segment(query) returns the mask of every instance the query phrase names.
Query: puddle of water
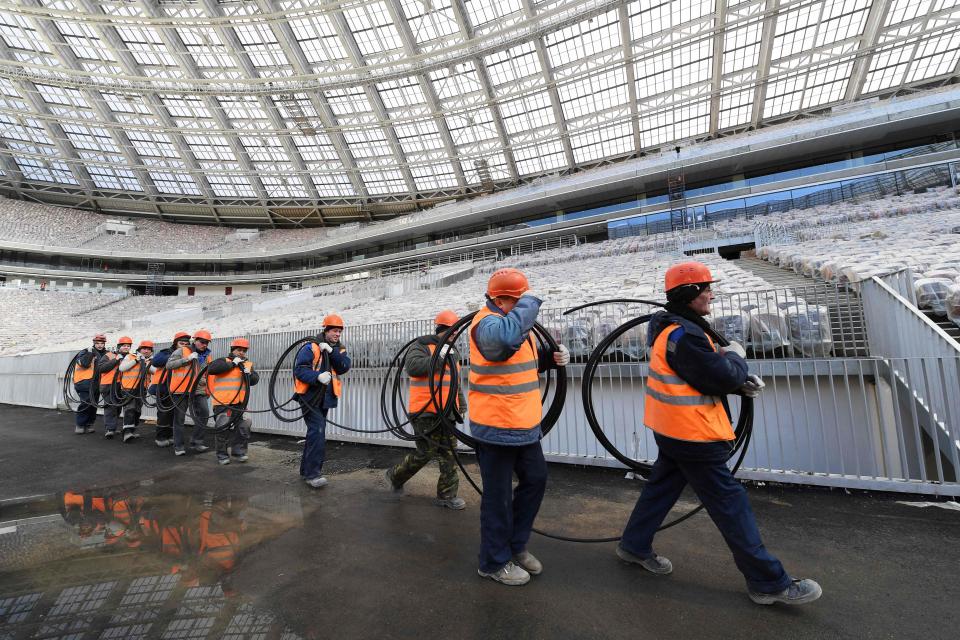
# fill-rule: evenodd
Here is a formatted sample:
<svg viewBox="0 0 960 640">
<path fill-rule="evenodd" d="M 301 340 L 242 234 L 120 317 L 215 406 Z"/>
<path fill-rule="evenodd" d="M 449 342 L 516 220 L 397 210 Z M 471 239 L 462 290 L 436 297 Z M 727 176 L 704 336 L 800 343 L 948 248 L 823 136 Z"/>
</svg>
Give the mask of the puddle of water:
<svg viewBox="0 0 960 640">
<path fill-rule="evenodd" d="M 303 512 L 298 491 L 231 494 L 208 491 L 176 492 L 164 489 L 172 483 L 148 481 L 95 489 L 66 488 L 59 493 L 0 503 L 0 637 L 202 638 L 241 633 L 265 633 L 271 637 L 298 638 L 270 612 L 256 610 L 233 586 L 231 575 L 247 552 L 303 524 Z"/>
</svg>

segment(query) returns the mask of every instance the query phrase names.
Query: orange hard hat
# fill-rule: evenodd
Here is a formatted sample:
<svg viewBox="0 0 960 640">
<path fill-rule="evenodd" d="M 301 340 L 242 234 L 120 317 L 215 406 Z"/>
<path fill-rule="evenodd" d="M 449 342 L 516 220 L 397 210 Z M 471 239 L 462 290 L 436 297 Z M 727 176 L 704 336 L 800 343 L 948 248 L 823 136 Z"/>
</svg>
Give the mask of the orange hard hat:
<svg viewBox="0 0 960 640">
<path fill-rule="evenodd" d="M 154 348 L 154 342 L 149 340 L 144 340 L 138 345 L 137 349 L 139 350 L 145 348 L 155 349 Z"/>
<path fill-rule="evenodd" d="M 339 328 L 344 328 L 344 322 L 342 317 L 336 314 L 330 314 L 325 316 L 323 320 L 323 325 L 324 329 L 336 327 Z"/>
<path fill-rule="evenodd" d="M 453 326 L 459 319 L 458 315 L 454 311 L 447 309 L 438 313 L 435 318 L 435 325 L 440 326 Z"/>
<path fill-rule="evenodd" d="M 248 349 L 250 344 L 248 339 L 242 338 L 236 338 L 231 342 L 230 347 L 232 349 L 238 347 Z"/>
<path fill-rule="evenodd" d="M 190 337 L 189 333 L 181 331 L 175 334 L 173 338 L 174 343 L 175 342 L 182 338 L 188 338 Z"/>
<path fill-rule="evenodd" d="M 198 330 L 193 337 L 195 339 L 200 339 L 204 340 L 208 342 L 212 341 L 212 336 L 208 331 L 204 330 Z"/>
<path fill-rule="evenodd" d="M 713 279 L 709 268 L 705 264 L 698 262 L 693 261 L 676 264 L 672 266 L 666 271 L 665 278 L 665 290 L 670 291 L 680 286 L 694 284 L 705 284 L 719 281 Z"/>
<path fill-rule="evenodd" d="M 118 346 L 124 344 L 132 345 L 133 343 L 132 338 L 131 338 L 127 336 L 123 336 L 118 339 L 117 344 Z"/>
<path fill-rule="evenodd" d="M 524 292 L 529 290 L 529 283 L 525 275 L 517 269 L 513 268 L 504 268 L 493 273 L 488 282 L 487 293 L 491 298 L 501 297 L 502 296 L 506 297 L 519 298 Z"/>
<path fill-rule="evenodd" d="M 100 341 L 106 341 L 106 335 L 101 333 L 97 333 L 93 338 L 93 342 Z"/>
</svg>

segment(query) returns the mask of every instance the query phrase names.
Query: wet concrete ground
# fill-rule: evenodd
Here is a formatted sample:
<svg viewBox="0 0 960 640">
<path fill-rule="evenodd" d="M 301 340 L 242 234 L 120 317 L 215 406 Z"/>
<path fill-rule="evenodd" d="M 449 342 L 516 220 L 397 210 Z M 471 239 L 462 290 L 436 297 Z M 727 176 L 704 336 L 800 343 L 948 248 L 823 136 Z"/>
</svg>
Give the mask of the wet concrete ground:
<svg viewBox="0 0 960 640">
<path fill-rule="evenodd" d="M 545 564 L 545 572 L 523 588 L 508 588 L 477 577 L 478 503 L 470 488 L 461 484 L 469 508 L 461 513 L 436 508 L 432 502 L 435 467 L 424 470 L 398 499 L 382 483 L 382 470 L 404 454 L 400 449 L 330 443 L 326 473 L 331 485 L 316 491 L 298 479 L 299 450 L 292 439 L 266 438 L 253 443 L 250 463 L 217 467 L 212 452 L 178 458 L 145 438 L 131 446 L 94 435 L 74 436 L 69 414 L 0 405 L 0 639 L 13 638 L 477 638 L 956 638 L 960 512 L 898 504 L 923 498 L 769 487 L 749 489 L 766 542 L 794 575 L 814 577 L 823 584 L 824 598 L 803 608 L 752 605 L 720 536 L 705 514 L 659 535 L 657 549 L 675 563 L 674 575 L 659 578 L 617 561 L 611 544 L 571 544 L 534 536 L 530 548 Z M 616 535 L 626 519 L 640 487 L 617 471 L 552 465 L 550 486 L 537 526 L 571 536 Z"/>
</svg>

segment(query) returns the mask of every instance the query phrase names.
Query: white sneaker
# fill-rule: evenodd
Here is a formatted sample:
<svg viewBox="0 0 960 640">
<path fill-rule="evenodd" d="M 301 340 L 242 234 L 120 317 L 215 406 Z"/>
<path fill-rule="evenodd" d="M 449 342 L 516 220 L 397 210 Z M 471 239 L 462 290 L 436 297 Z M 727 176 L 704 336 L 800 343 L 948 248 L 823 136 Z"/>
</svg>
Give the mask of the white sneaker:
<svg viewBox="0 0 960 640">
<path fill-rule="evenodd" d="M 328 484 L 327 478 L 321 476 L 316 478 L 306 480 L 306 484 L 314 488 L 319 488 L 324 486 Z"/>
<path fill-rule="evenodd" d="M 492 573 L 486 573 L 478 568 L 478 575 L 485 578 L 489 578 L 493 580 L 509 586 L 521 586 L 527 584 L 530 580 L 530 575 L 526 570 L 510 561 L 503 567 L 497 571 Z"/>
<path fill-rule="evenodd" d="M 526 550 L 513 556 L 512 561 L 532 575 L 538 575 L 542 573 L 543 567 L 541 562 L 532 554 Z"/>
<path fill-rule="evenodd" d="M 218 464 L 221 465 L 229 465 L 231 461 L 229 458 L 219 458 L 218 460 Z"/>
<path fill-rule="evenodd" d="M 174 455 L 179 456 L 187 455 L 186 454 L 186 450 L 182 448 L 175 448 L 174 451 Z"/>
</svg>

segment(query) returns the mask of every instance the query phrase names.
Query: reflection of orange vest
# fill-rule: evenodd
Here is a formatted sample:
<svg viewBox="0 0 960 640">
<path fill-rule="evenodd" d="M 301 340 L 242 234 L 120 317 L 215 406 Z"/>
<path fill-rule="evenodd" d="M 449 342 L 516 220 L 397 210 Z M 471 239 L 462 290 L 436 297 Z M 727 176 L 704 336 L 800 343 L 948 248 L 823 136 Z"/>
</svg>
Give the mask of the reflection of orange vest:
<svg viewBox="0 0 960 640">
<path fill-rule="evenodd" d="M 731 424 L 720 398 L 702 394 L 677 375 L 667 362 L 667 347 L 669 335 L 681 325 L 672 323 L 660 333 L 654 342 L 650 355 L 649 376 L 646 381 L 644 420 L 645 425 L 660 434 L 675 439 L 697 442 L 729 441 L 735 438 Z M 708 336 L 712 348 L 717 349 Z"/>
<path fill-rule="evenodd" d="M 530 335 L 510 358 L 504 361 L 488 361 L 480 352 L 475 342 L 474 332 L 481 320 L 495 313 L 485 307 L 477 312 L 471 324 L 469 336 L 470 357 L 469 390 L 469 401 L 470 423 L 480 426 L 508 429 L 533 429 L 540 424 L 542 413 L 542 404 L 540 395 L 537 350 Z"/>
<path fill-rule="evenodd" d="M 136 362 L 133 367 L 125 371 L 121 372 L 121 385 L 123 389 L 132 389 L 136 387 L 142 366 L 142 363 Z M 136 360 L 136 356 L 132 354 L 127 354 L 126 359 L 129 360 Z"/>
<path fill-rule="evenodd" d="M 450 367 L 444 362 L 442 373 L 435 372 L 434 379 L 434 387 L 440 391 L 439 406 L 433 399 L 430 392 L 430 384 L 428 376 L 410 376 L 408 413 L 413 414 L 420 412 L 435 414 L 439 413 L 446 404 L 450 389 L 451 382 Z M 427 345 L 432 358 L 438 345 L 432 343 Z"/>
<path fill-rule="evenodd" d="M 169 387 L 170 393 L 188 393 L 190 385 L 196 382 L 196 375 L 199 371 L 199 359 L 180 367 L 170 370 Z M 181 347 L 181 359 L 188 357 L 193 351 L 187 347 Z M 210 362 L 211 357 L 208 355 L 205 360 L 206 365 Z M 172 358 L 176 352 L 171 353 Z"/>
<path fill-rule="evenodd" d="M 76 384 L 80 382 L 92 379 L 94 374 L 94 367 L 96 360 L 96 354 L 94 354 L 94 358 L 89 367 L 83 367 L 77 362 L 74 368 L 73 375 L 73 383 Z"/>
<path fill-rule="evenodd" d="M 311 343 L 312 355 L 312 366 L 315 371 L 319 370 L 319 366 L 321 361 L 322 352 L 318 343 Z M 341 393 L 342 384 L 332 366 L 328 369 L 332 376 L 331 384 L 333 395 L 339 398 Z M 300 380 L 294 376 L 294 388 L 296 393 L 301 395 L 306 393 L 310 390 L 311 385 Z"/>
<path fill-rule="evenodd" d="M 112 369 L 104 372 L 100 375 L 100 385 L 112 385 L 117 371 L 117 366 Z M 108 351 L 106 354 L 106 359 L 111 360 L 118 359 L 119 355 Z"/>
<path fill-rule="evenodd" d="M 217 566 L 224 570 L 231 570 L 235 567 L 239 538 L 238 532 L 219 532 L 215 533 L 210 531 L 211 511 L 204 511 L 200 516 L 200 544 L 199 553 L 209 559 Z"/>
<path fill-rule="evenodd" d="M 231 405 L 243 403 L 246 397 L 246 390 L 243 384 L 243 367 L 249 366 L 249 370 L 253 370 L 253 362 L 248 360 L 239 366 L 234 366 L 226 373 L 218 375 L 207 375 L 207 389 L 213 400 L 213 405 Z"/>
</svg>

